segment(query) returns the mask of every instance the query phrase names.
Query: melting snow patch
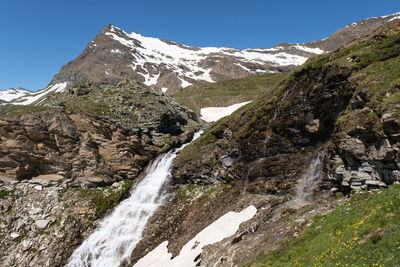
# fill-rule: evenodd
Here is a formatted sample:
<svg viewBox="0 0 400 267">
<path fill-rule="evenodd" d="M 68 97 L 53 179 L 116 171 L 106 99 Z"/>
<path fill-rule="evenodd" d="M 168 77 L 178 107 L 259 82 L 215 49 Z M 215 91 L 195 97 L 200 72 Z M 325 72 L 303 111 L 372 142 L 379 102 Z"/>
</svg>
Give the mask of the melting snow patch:
<svg viewBox="0 0 400 267">
<path fill-rule="evenodd" d="M 64 90 L 67 86 L 67 82 L 63 82 L 65 83 L 60 83 L 52 85 L 40 91 L 27 95 L 24 96 L 18 99 L 14 102 L 14 104 L 19 105 L 28 105 L 33 103 L 37 101 L 41 98 L 45 96 L 47 94 L 51 92 L 60 92 Z"/>
<path fill-rule="evenodd" d="M 205 246 L 219 242 L 226 238 L 235 234 L 239 228 L 240 224 L 253 218 L 258 210 L 252 205 L 239 212 L 229 212 L 224 215 L 197 234 L 194 238 L 184 245 L 178 256 L 172 259 L 172 255 L 168 252 L 167 246 L 169 241 L 165 241 L 137 262 L 133 267 L 139 267 L 160 266 L 177 267 L 186 266 L 184 267 L 196 266 L 197 262 L 196 260 L 197 256 L 201 254 Z"/>
<path fill-rule="evenodd" d="M 213 122 L 230 115 L 235 111 L 241 107 L 251 102 L 251 101 L 247 102 L 244 102 L 236 104 L 226 107 L 212 107 L 202 108 L 200 111 L 201 117 L 204 121 L 209 122 Z"/>
<path fill-rule="evenodd" d="M 398 15 L 392 18 L 387 22 L 389 22 L 399 19 L 400 19 L 400 15 Z"/>
<path fill-rule="evenodd" d="M 113 49 L 112 48 L 111 53 L 123 54 L 123 52 L 122 52 L 118 49 Z"/>
<path fill-rule="evenodd" d="M 312 53 L 317 54 L 321 54 L 325 52 L 325 51 L 319 48 L 312 48 L 300 45 L 295 45 L 294 47 L 298 49 L 303 51 Z"/>
</svg>

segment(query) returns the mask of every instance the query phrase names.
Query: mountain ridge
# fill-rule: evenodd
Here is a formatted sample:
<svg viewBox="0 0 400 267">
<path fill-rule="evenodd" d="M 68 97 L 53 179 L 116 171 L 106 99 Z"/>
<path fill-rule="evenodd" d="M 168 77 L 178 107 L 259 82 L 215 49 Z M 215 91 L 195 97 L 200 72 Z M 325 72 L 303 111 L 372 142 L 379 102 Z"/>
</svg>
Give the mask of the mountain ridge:
<svg viewBox="0 0 400 267">
<path fill-rule="evenodd" d="M 46 88 L 33 94 L 32 97 L 21 98 L 14 104 L 35 104 L 39 102 L 50 92 L 61 91 L 77 82 L 89 81 L 100 82 L 116 82 L 128 79 L 135 80 L 173 94 L 190 85 L 203 82 L 214 82 L 242 78 L 263 73 L 280 72 L 288 72 L 302 64 L 310 57 L 337 49 L 346 43 L 367 34 L 393 20 L 400 18 L 399 12 L 385 16 L 368 18 L 341 28 L 330 36 L 321 40 L 301 44 L 293 43 L 282 43 L 270 48 L 247 49 L 243 50 L 223 47 L 193 47 L 178 43 L 157 38 L 147 37 L 135 32 L 129 34 L 111 24 L 104 27 L 96 37 L 90 42 L 79 56 L 62 67 Z M 143 43 L 150 44 L 155 42 L 163 48 L 155 47 L 157 51 L 153 51 L 154 47 L 143 45 Z M 159 50 L 165 48 L 170 51 L 172 55 Z M 183 52 L 183 56 L 178 54 Z"/>
</svg>

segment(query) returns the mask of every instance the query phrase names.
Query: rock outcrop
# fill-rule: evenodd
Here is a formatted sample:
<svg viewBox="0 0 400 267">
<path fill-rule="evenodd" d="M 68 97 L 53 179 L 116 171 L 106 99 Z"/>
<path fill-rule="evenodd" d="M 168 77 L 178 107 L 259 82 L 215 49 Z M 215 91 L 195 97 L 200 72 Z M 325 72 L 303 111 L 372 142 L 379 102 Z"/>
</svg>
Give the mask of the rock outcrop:
<svg viewBox="0 0 400 267">
<path fill-rule="evenodd" d="M 104 214 L 126 196 L 132 183 L 149 163 L 158 155 L 189 140 L 200 124 L 195 114 L 177 103 L 170 97 L 157 90 L 132 82 L 125 81 L 118 84 L 108 84 L 82 83 L 62 93 L 50 95 L 40 106 L 29 106 L 5 116 L 0 117 L 0 208 L 0 265 L 35 266 L 59 266 L 64 264 L 74 249 L 93 229 Z"/>
</svg>

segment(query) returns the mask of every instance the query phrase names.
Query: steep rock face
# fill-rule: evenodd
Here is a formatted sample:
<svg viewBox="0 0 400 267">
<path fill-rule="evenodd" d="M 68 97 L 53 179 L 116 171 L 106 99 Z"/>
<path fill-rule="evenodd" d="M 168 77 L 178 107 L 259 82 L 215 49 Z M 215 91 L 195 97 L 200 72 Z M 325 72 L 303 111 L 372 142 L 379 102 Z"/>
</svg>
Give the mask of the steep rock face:
<svg viewBox="0 0 400 267">
<path fill-rule="evenodd" d="M 179 144 L 186 139 L 178 139 L 177 136 L 187 131 L 192 131 L 197 119 L 196 115 L 175 103 L 172 99 L 160 92 L 152 90 L 134 83 L 114 85 L 84 83 L 72 88 L 61 94 L 50 97 L 41 107 L 46 110 L 50 105 L 52 110 L 1 118 L 1 141 L 0 145 L 1 165 L 0 174 L 17 179 L 29 179 L 38 175 L 62 173 L 66 179 L 84 180 L 90 177 L 104 177 L 109 183 L 122 178 L 134 178 L 150 160 L 159 153 Z"/>
<path fill-rule="evenodd" d="M 353 62 L 363 67 L 357 73 L 353 75 L 351 81 L 358 86 L 346 111 L 337 122 L 330 149 L 330 157 L 329 172 L 330 178 L 335 185 L 333 191 L 338 190 L 346 192 L 354 190 L 380 188 L 399 181 L 400 153 L 399 140 L 400 112 L 399 99 L 400 93 L 398 80 L 400 45 L 398 34 L 400 27 L 398 22 L 388 27 L 384 27 L 376 32 L 371 38 L 361 41 L 356 47 L 369 46 L 372 50 L 368 55 L 354 50 L 346 60 Z"/>
<path fill-rule="evenodd" d="M 311 59 L 287 79 L 273 87 L 267 88 L 264 96 L 237 111 L 229 118 L 222 119 L 206 131 L 204 135 L 181 151 L 174 163 L 172 196 L 169 202 L 152 218 L 143 240 L 134 251 L 132 259 L 136 260 L 165 240 L 169 240 L 169 251 L 176 256 L 184 244 L 207 225 L 229 210 L 238 210 L 249 205 L 254 205 L 259 209 L 256 217 L 242 225 L 236 236 L 205 248 L 199 259 L 204 266 L 229 266 L 242 264 L 261 250 L 269 251 L 278 246 L 281 239 L 295 234 L 296 228 L 290 223 L 292 216 L 300 216 L 299 222 L 307 223 L 307 215 L 301 211 L 302 204 L 313 199 L 317 203 L 313 212 L 330 206 L 323 201 L 335 203 L 328 195 L 339 190 L 345 193 L 363 188 L 381 188 L 399 180 L 399 100 L 398 71 L 400 51 L 399 43 L 400 22 L 393 22 L 368 36 L 358 40 L 333 53 Z M 313 183 L 307 183 L 306 178 L 314 175 L 319 178 Z M 313 164 L 319 157 L 323 164 Z"/>
<path fill-rule="evenodd" d="M 115 84 L 81 83 L 61 93 L 51 95 L 39 106 L 23 108 L 0 118 L 0 214 L 1 218 L 0 223 L 0 259 L 1 265 L 15 264 L 19 266 L 59 266 L 66 263 L 68 257 L 98 223 L 100 218 L 110 209 L 126 196 L 132 182 L 157 155 L 180 145 L 190 139 L 200 124 L 195 114 L 161 92 L 134 82 L 122 82 Z"/>
</svg>

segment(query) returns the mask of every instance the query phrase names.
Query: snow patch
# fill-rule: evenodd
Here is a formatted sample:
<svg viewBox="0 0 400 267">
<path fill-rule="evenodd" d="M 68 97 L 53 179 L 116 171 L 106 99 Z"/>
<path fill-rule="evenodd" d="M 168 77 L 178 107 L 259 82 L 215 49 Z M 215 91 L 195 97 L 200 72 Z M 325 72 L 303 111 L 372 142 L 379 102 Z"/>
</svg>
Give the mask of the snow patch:
<svg viewBox="0 0 400 267">
<path fill-rule="evenodd" d="M 19 87 L 15 87 L 17 88 L 12 88 L 4 90 L 0 90 L 0 100 L 4 100 L 4 101 L 8 102 L 28 94 L 32 93 L 30 92 L 29 91 Z"/>
<path fill-rule="evenodd" d="M 196 266 L 198 259 L 196 262 L 196 257 L 201 254 L 205 246 L 219 242 L 228 237 L 232 236 L 238 231 L 240 224 L 253 218 L 257 212 L 257 209 L 252 205 L 239 212 L 229 212 L 224 215 L 201 231 L 191 240 L 183 246 L 178 256 L 172 259 L 172 254 L 168 252 L 168 241 L 165 241 L 137 262 L 133 267 L 165 266 L 172 267 L 177 267 L 186 266 L 184 267 Z"/>
<path fill-rule="evenodd" d="M 319 48 L 312 48 L 300 45 L 295 45 L 294 47 L 297 49 L 308 52 L 316 54 L 321 54 L 325 52 L 325 51 Z"/>
<path fill-rule="evenodd" d="M 400 12 L 397 12 L 397 13 L 385 15 L 386 16 L 382 16 L 379 18 L 386 18 L 390 16 L 399 15 L 400 15 Z M 371 18 L 375 18 L 377 17 L 373 17 Z"/>
<path fill-rule="evenodd" d="M 277 66 L 301 65 L 309 58 L 285 52 L 282 46 L 266 49 L 252 49 L 240 50 L 223 47 L 191 47 L 172 42 L 168 42 L 157 38 L 147 37 L 134 32 L 124 35 L 119 32 L 116 27 L 111 27 L 111 31 L 104 33 L 111 38 L 130 48 L 131 54 L 135 59 L 132 63 L 133 68 L 140 67 L 148 72 L 152 65 L 158 65 L 174 72 L 181 81 L 181 86 L 184 87 L 191 85 L 184 77 L 206 82 L 215 82 L 211 76 L 211 68 L 204 68 L 202 62 L 212 56 L 216 61 L 225 56 L 231 56 L 242 62 L 257 63 L 262 65 L 269 64 Z M 318 54 L 325 52 L 319 49 L 316 49 L 299 46 L 302 50 Z M 157 79 L 149 79 L 154 77 L 146 76 L 146 85 L 153 85 L 157 83 Z M 250 73 L 256 73 L 261 71 L 253 70 Z"/>
<path fill-rule="evenodd" d="M 387 21 L 389 22 L 399 19 L 400 19 L 400 15 L 398 15 L 394 17 Z"/>
<path fill-rule="evenodd" d="M 40 91 L 34 93 L 28 94 L 20 98 L 13 101 L 13 104 L 20 105 L 29 105 L 37 101 L 41 98 L 45 96 L 47 94 L 51 92 L 60 92 L 64 90 L 67 86 L 67 82 L 63 82 L 65 83 L 60 83 L 52 85 Z"/>
<path fill-rule="evenodd" d="M 113 49 L 109 52 L 119 54 L 123 54 L 123 52 L 122 52 L 118 49 Z"/>
<path fill-rule="evenodd" d="M 207 122 L 213 122 L 230 115 L 235 111 L 241 107 L 251 102 L 252 101 L 247 101 L 249 102 L 244 102 L 225 107 L 211 107 L 203 108 L 200 110 L 201 118 L 202 119 Z"/>
</svg>

